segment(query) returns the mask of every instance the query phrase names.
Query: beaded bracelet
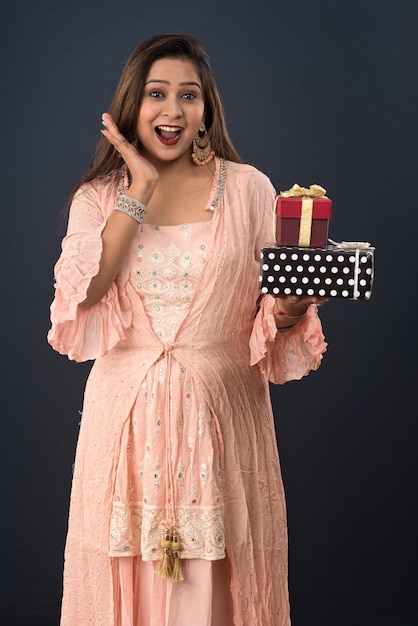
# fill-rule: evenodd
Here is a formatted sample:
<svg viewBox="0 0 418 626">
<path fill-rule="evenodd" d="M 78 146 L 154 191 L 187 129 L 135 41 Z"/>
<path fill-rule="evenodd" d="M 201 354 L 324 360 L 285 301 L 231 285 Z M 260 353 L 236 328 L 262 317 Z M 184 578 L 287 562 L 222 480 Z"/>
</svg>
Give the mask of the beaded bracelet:
<svg viewBox="0 0 418 626">
<path fill-rule="evenodd" d="M 142 226 L 145 213 L 148 211 L 147 207 L 141 202 L 136 199 L 131 197 L 124 193 L 119 193 L 118 200 L 115 209 L 124 213 L 134 219 Z"/>
</svg>

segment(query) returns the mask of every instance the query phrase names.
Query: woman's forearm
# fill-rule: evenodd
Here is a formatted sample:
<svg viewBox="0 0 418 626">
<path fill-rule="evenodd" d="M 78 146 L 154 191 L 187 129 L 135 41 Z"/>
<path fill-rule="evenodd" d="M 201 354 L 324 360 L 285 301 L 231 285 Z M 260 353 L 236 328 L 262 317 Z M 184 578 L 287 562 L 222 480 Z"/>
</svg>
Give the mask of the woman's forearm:
<svg viewBox="0 0 418 626">
<path fill-rule="evenodd" d="M 109 217 L 106 225 L 102 233 L 103 246 L 99 270 L 98 274 L 92 278 L 84 301 L 78 305 L 82 308 L 88 308 L 95 304 L 103 297 L 118 274 L 129 252 L 129 250 L 138 228 L 138 222 L 132 218 L 118 211 L 114 211 Z"/>
</svg>

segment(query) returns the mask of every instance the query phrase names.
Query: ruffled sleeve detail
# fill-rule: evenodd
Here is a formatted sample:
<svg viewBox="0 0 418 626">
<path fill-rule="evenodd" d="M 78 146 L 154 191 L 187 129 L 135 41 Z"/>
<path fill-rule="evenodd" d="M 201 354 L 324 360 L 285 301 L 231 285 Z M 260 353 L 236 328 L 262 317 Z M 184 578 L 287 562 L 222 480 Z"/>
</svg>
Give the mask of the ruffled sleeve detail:
<svg viewBox="0 0 418 626">
<path fill-rule="evenodd" d="M 313 370 L 318 369 L 327 345 L 323 336 L 321 323 L 317 314 L 317 308 L 314 304 L 310 306 L 304 319 L 298 324 L 288 330 L 278 331 L 274 320 L 273 311 L 275 299 L 269 295 L 265 295 L 262 300 L 260 307 L 254 323 L 250 340 L 251 360 L 251 365 L 258 365 L 266 378 L 272 383 L 283 384 L 291 380 L 298 380 Z"/>
<path fill-rule="evenodd" d="M 107 218 L 103 213 L 95 193 L 91 190 L 87 192 L 83 190 L 76 195 L 71 208 L 68 232 L 62 243 L 62 253 L 55 267 L 55 297 L 51 307 L 51 328 L 48 334 L 48 342 L 61 354 L 66 354 L 71 360 L 82 361 L 94 359 L 106 353 L 121 340 L 125 338 L 125 332 L 132 322 L 132 309 L 126 289 L 126 279 L 121 274 L 111 286 L 101 300 L 87 310 L 78 306 L 85 298 L 92 278 L 98 273 L 102 250 L 102 232 L 106 224 Z"/>
</svg>

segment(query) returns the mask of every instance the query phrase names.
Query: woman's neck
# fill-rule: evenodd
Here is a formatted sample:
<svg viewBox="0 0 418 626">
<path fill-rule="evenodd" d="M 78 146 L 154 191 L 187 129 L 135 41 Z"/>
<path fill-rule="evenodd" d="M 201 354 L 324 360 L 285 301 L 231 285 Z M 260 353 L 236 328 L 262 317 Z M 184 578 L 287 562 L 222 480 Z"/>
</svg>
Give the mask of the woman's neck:
<svg viewBox="0 0 418 626">
<path fill-rule="evenodd" d="M 149 211 L 144 221 L 155 224 L 173 224 L 184 223 L 188 221 L 205 221 L 211 218 L 212 213 L 204 210 L 207 204 L 212 187 L 216 170 L 216 162 L 212 161 L 204 167 L 197 167 L 190 158 L 190 162 L 172 162 L 164 165 L 159 171 L 160 178 L 148 206 Z"/>
</svg>

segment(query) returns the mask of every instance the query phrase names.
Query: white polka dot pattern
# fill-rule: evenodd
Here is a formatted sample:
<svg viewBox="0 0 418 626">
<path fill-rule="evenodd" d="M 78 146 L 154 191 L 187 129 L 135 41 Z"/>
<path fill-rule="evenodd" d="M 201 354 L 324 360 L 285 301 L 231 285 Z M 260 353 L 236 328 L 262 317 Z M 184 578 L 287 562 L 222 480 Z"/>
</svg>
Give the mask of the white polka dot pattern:
<svg viewBox="0 0 418 626">
<path fill-rule="evenodd" d="M 274 247 L 270 246 L 263 249 L 261 253 L 260 274 L 260 293 L 276 296 L 281 295 L 319 296 L 357 300 L 358 299 L 368 300 L 371 296 L 374 274 L 374 248 L 359 249 L 343 248 L 332 246 L 322 249 L 312 249 L 288 247 Z"/>
</svg>

